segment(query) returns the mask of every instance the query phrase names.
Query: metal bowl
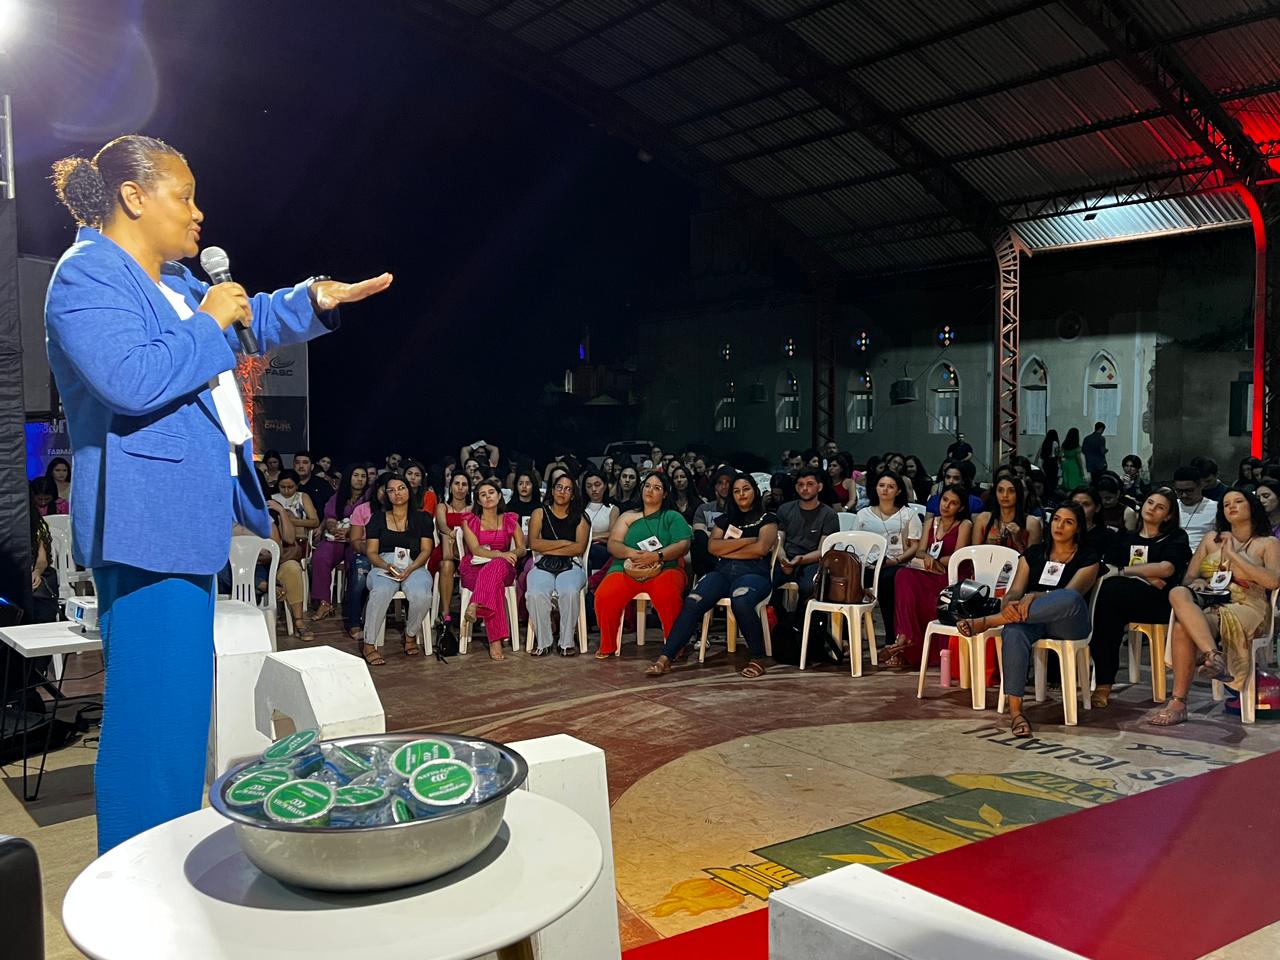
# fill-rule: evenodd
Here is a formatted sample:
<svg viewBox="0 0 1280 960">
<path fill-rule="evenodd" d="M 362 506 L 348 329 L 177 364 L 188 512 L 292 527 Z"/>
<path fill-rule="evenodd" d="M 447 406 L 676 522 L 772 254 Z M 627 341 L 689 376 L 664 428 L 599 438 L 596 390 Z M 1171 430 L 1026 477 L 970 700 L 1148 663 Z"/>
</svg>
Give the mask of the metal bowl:
<svg viewBox="0 0 1280 960">
<path fill-rule="evenodd" d="M 524 782 L 528 771 L 524 758 L 504 745 L 480 738 L 417 731 L 339 738 L 327 742 L 344 745 L 400 744 L 430 736 L 454 744 L 483 742 L 499 749 L 499 791 L 479 804 L 465 804 L 429 818 L 402 823 L 362 827 L 308 827 L 261 821 L 226 805 L 225 794 L 237 772 L 260 761 L 256 757 L 237 763 L 210 786 L 210 805 L 233 823 L 237 838 L 248 859 L 265 873 L 281 881 L 301 887 L 338 891 L 376 890 L 423 882 L 452 871 L 476 857 L 492 842 L 501 825 L 507 796 Z"/>
</svg>

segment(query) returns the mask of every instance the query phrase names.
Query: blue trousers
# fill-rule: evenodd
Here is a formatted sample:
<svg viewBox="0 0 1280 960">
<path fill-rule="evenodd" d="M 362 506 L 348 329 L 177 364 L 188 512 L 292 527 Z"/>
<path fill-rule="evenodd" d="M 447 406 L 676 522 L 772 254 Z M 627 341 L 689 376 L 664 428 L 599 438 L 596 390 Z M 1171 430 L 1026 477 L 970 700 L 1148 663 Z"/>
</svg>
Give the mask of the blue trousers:
<svg viewBox="0 0 1280 960">
<path fill-rule="evenodd" d="M 213 686 L 215 577 L 157 573 L 115 563 L 94 569 L 105 665 L 104 705 L 95 778 L 99 854 L 144 831 L 202 807 Z"/>
<path fill-rule="evenodd" d="M 662 654 L 671 660 L 689 642 L 706 612 L 714 608 L 718 600 L 730 596 L 733 615 L 753 657 L 760 658 L 765 656 L 763 630 L 755 609 L 757 604 L 771 594 L 772 586 L 766 573 L 745 573 L 732 578 L 719 570 L 714 570 L 700 579 L 686 598 L 680 613 L 672 627 Z"/>
<path fill-rule="evenodd" d="M 1001 637 L 1005 695 L 1020 698 L 1024 696 L 1031 660 L 1032 645 L 1038 640 L 1048 637 L 1065 640 L 1081 639 L 1088 635 L 1090 630 L 1089 609 L 1084 597 L 1073 590 L 1057 588 L 1032 601 L 1026 622 L 1005 624 Z"/>
<path fill-rule="evenodd" d="M 347 568 L 344 603 L 344 622 L 348 631 L 362 625 L 364 605 L 367 590 L 367 578 L 372 565 L 364 554 L 357 554 Z"/>
</svg>

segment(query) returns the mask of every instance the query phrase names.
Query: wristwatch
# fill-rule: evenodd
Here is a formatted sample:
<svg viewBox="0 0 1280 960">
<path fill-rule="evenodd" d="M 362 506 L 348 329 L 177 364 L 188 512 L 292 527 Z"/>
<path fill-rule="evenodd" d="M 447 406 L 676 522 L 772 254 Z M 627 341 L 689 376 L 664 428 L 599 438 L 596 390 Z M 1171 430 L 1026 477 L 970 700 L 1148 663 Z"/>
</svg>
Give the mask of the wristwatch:
<svg viewBox="0 0 1280 960">
<path fill-rule="evenodd" d="M 657 555 L 660 562 L 664 562 L 664 558 L 663 549 L 660 548 L 657 552 Z"/>
</svg>

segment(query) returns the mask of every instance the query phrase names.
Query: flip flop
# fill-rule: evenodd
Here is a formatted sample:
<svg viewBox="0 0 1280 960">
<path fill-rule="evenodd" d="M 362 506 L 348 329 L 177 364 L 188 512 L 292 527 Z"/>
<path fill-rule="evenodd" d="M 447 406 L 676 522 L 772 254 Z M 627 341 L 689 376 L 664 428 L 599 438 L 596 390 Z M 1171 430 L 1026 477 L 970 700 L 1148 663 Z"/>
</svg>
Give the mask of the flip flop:
<svg viewBox="0 0 1280 960">
<path fill-rule="evenodd" d="M 1032 737 L 1032 729 L 1030 724 L 1023 713 L 1015 714 L 1011 719 L 1010 732 L 1015 738 L 1026 739 Z"/>
<path fill-rule="evenodd" d="M 1185 698 L 1171 695 L 1169 703 L 1147 717 L 1146 721 L 1149 725 L 1162 726 L 1173 726 L 1187 722 L 1188 717 Z M 1181 709 L 1176 709 L 1172 705 L 1180 702 L 1182 705 Z"/>
</svg>

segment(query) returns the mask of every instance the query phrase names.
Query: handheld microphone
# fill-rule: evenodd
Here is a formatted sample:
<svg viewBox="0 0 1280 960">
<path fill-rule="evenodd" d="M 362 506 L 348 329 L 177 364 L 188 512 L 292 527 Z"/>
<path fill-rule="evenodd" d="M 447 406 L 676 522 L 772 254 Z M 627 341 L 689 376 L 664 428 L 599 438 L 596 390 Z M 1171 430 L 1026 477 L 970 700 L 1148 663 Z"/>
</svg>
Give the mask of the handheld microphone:
<svg viewBox="0 0 1280 960">
<path fill-rule="evenodd" d="M 205 247 L 200 256 L 201 266 L 214 284 L 232 281 L 229 263 L 229 257 L 222 248 L 215 246 Z M 239 344 L 243 353 L 254 357 L 260 353 L 259 346 L 252 328 L 237 321 L 234 325 Z"/>
</svg>

